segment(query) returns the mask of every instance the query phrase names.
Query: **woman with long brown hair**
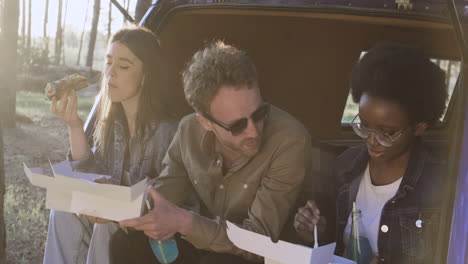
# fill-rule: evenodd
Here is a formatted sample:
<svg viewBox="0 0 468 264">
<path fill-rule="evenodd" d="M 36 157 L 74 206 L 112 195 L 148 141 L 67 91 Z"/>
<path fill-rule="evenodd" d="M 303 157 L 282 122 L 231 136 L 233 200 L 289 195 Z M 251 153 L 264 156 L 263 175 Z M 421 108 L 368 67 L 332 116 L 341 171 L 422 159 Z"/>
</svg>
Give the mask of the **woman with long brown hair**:
<svg viewBox="0 0 468 264">
<path fill-rule="evenodd" d="M 97 113 L 92 148 L 89 144 L 83 129 L 83 122 L 77 114 L 77 97 L 73 90 L 66 97 L 58 101 L 54 98 L 51 105 L 51 112 L 65 122 L 68 127 L 70 146 L 69 159 L 73 168 L 79 171 L 110 175 L 110 179 L 97 179 L 96 181 L 128 186 L 135 184 L 147 176 L 154 177 L 158 176 L 161 170 L 161 163 L 177 127 L 177 122 L 170 117 L 164 104 L 164 91 L 167 87 L 165 80 L 165 67 L 157 37 L 147 29 L 139 28 L 123 29 L 113 35 L 108 46 L 101 90 L 101 98 Z M 100 219 L 55 211 L 51 211 L 44 259 L 44 263 L 108 263 L 108 243 L 110 235 L 118 229 L 118 224 Z"/>
</svg>

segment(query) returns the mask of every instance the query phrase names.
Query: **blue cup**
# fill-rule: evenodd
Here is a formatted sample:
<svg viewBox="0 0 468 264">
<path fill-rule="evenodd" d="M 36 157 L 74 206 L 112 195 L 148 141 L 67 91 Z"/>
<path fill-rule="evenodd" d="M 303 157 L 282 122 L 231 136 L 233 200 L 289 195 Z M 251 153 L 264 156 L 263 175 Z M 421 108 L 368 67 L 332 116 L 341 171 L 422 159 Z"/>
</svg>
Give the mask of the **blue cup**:
<svg viewBox="0 0 468 264">
<path fill-rule="evenodd" d="M 177 259 L 178 255 L 178 249 L 176 241 L 173 237 L 167 240 L 161 241 L 160 241 L 149 238 L 150 245 L 154 253 L 158 260 L 161 264 L 168 264 L 173 262 Z"/>
</svg>

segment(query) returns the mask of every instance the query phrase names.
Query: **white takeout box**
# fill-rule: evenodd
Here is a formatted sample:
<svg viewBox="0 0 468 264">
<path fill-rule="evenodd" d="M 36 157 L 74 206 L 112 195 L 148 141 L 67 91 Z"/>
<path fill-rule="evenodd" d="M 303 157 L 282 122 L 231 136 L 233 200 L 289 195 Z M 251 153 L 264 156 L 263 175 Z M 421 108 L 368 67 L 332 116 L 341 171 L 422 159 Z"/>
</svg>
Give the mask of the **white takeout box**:
<svg viewBox="0 0 468 264">
<path fill-rule="evenodd" d="M 281 240 L 274 244 L 269 237 L 243 229 L 228 221 L 227 222 L 227 234 L 232 243 L 241 249 L 264 257 L 265 261 L 265 264 L 352 264 L 356 262 L 333 255 L 335 249 L 336 243 L 330 244 L 316 248 L 312 248 L 287 242 Z"/>
<path fill-rule="evenodd" d="M 143 198 L 147 185 L 147 178 L 130 187 L 108 184 L 99 184 L 92 181 L 92 179 L 103 177 L 109 178 L 111 176 L 88 173 L 73 172 L 68 161 L 64 161 L 51 166 L 54 175 L 51 177 L 43 174 L 38 170 L 29 168 L 23 163 L 25 172 L 31 184 L 39 187 L 46 188 L 46 208 L 66 212 L 83 214 L 112 220 L 119 221 L 140 216 L 143 208 Z"/>
</svg>

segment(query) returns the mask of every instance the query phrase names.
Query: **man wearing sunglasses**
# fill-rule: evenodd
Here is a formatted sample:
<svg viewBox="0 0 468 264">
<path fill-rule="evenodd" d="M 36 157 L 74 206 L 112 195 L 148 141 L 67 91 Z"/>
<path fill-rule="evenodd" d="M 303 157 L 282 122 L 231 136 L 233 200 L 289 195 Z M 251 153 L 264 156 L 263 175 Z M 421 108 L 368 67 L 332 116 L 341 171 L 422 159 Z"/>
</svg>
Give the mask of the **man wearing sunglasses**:
<svg viewBox="0 0 468 264">
<path fill-rule="evenodd" d="M 121 222 L 122 226 L 144 231 L 147 236 L 155 240 L 165 240 L 175 235 L 179 249 L 179 256 L 175 263 L 263 263 L 263 258 L 237 248 L 228 238 L 226 231 L 226 220 L 236 223 L 241 227 L 270 237 L 276 241 L 294 207 L 304 178 L 307 173 L 311 146 L 309 134 L 302 124 L 287 113 L 263 100 L 258 85 L 256 68 L 246 53 L 219 40 L 195 54 L 183 73 L 184 90 L 187 101 L 196 112 L 182 119 L 163 163 L 164 169 L 148 192 L 155 207 L 145 216 Z M 120 246 L 114 238 L 111 247 L 114 263 L 157 263 L 145 236 L 142 243 L 132 242 Z M 200 203 L 200 211 L 189 211 L 179 207 L 192 197 L 190 193 L 195 193 Z M 127 246 L 134 248 L 134 253 L 128 252 Z"/>
</svg>

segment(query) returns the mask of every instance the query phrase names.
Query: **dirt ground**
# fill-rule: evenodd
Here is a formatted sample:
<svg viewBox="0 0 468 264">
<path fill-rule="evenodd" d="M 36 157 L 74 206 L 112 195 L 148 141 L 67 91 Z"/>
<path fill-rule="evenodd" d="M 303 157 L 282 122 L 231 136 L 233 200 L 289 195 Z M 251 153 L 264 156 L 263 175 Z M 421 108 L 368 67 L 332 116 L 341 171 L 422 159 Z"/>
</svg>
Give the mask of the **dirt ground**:
<svg viewBox="0 0 468 264">
<path fill-rule="evenodd" d="M 7 235 L 7 263 L 42 263 L 44 248 L 46 239 L 49 210 L 45 208 L 45 191 L 30 184 L 23 170 L 23 161 L 30 167 L 46 167 L 49 159 L 53 162 L 58 162 L 65 159 L 68 148 L 68 136 L 65 124 L 53 116 L 49 111 L 50 102 L 46 101 L 41 93 L 27 92 L 22 91 L 17 94 L 17 113 L 23 117 L 18 119 L 16 128 L 4 130 L 6 187 L 5 202 L 5 212 Z M 93 102 L 94 91 L 79 94 L 79 113 L 84 119 Z"/>
<path fill-rule="evenodd" d="M 24 173 L 22 166 L 22 162 L 28 163 L 28 166 L 36 167 L 45 166 L 50 158 L 52 162 L 59 161 L 65 157 L 65 149 L 67 148 L 66 133 L 65 127 L 56 120 L 49 118 L 45 118 L 41 123 L 39 128 L 37 123 L 27 124 L 18 124 L 16 129 L 12 129 L 4 131 L 5 149 L 5 166 L 7 192 L 6 198 L 7 238 L 7 263 L 40 263 L 42 258 L 45 242 L 47 215 L 48 210 L 45 210 L 45 190 L 31 186 Z"/>
</svg>

